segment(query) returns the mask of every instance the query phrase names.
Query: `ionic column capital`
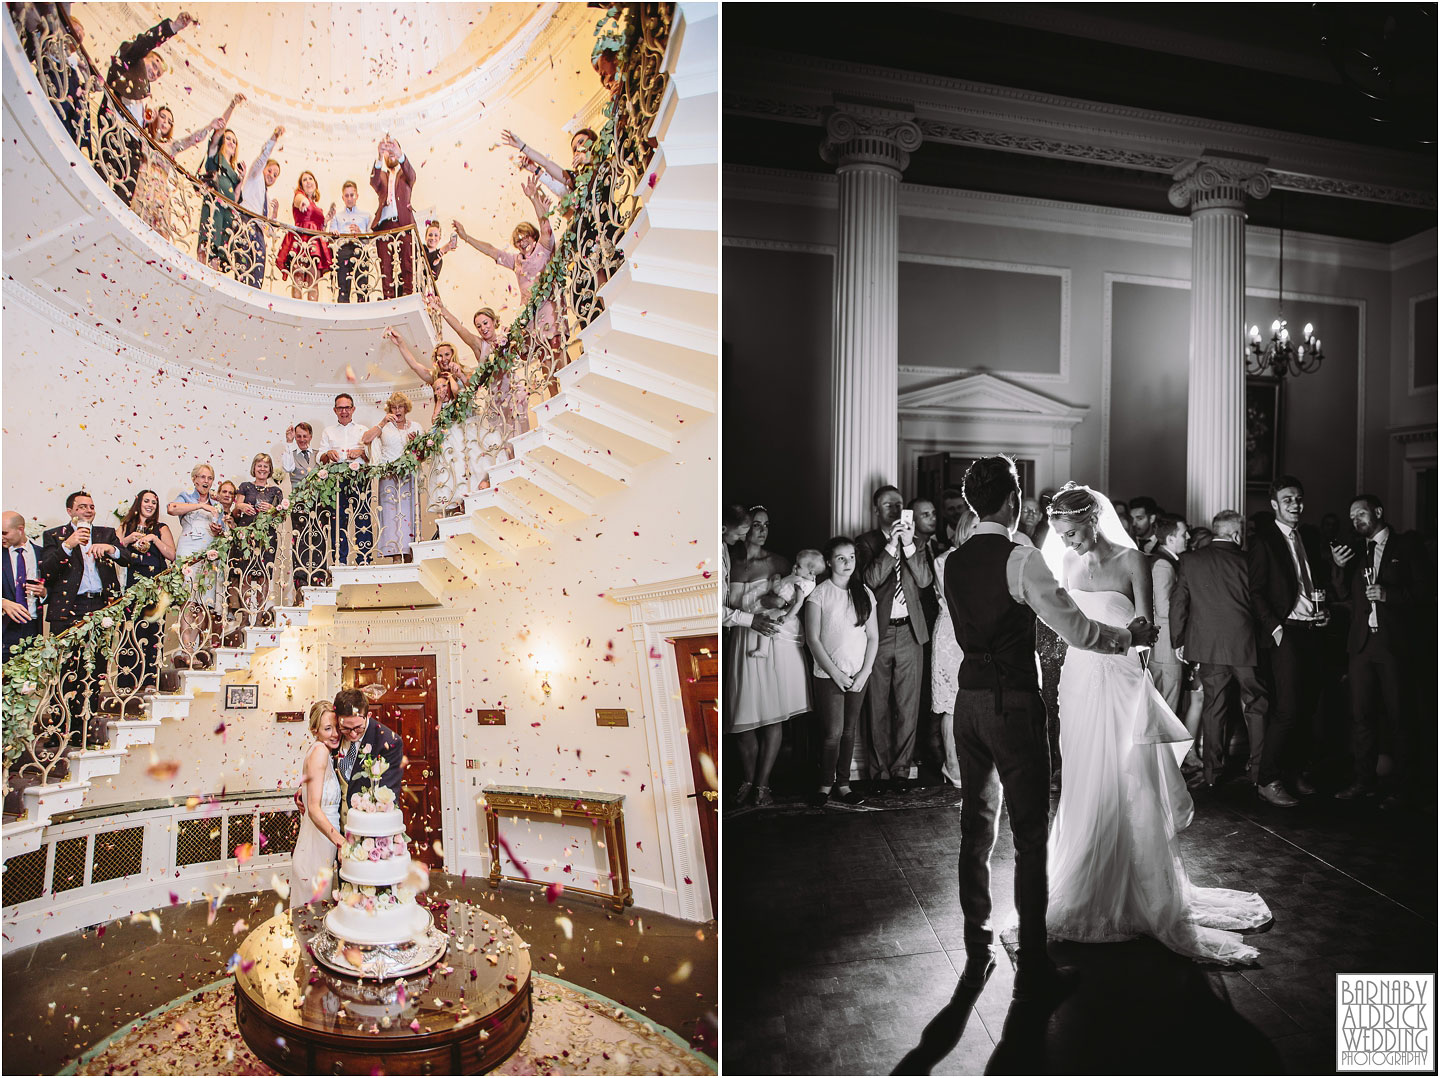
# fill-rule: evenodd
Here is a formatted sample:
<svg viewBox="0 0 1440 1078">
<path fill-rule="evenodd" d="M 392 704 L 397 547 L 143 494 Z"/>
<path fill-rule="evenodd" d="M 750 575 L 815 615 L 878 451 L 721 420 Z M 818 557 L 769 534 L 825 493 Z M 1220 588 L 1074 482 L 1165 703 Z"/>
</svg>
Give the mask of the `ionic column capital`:
<svg viewBox="0 0 1440 1078">
<path fill-rule="evenodd" d="M 853 103 L 839 103 L 827 113 L 824 138 L 820 151 L 823 160 L 837 166 L 867 164 L 885 166 L 900 174 L 909 164 L 909 153 L 920 146 L 923 136 L 911 112 Z"/>
<path fill-rule="evenodd" d="M 1191 211 L 1214 208 L 1243 209 L 1247 197 L 1258 199 L 1266 197 L 1272 187 L 1264 162 L 1211 155 L 1207 154 L 1183 166 L 1173 177 L 1175 181 L 1168 193 L 1169 201 L 1178 208 L 1190 207 Z"/>
</svg>

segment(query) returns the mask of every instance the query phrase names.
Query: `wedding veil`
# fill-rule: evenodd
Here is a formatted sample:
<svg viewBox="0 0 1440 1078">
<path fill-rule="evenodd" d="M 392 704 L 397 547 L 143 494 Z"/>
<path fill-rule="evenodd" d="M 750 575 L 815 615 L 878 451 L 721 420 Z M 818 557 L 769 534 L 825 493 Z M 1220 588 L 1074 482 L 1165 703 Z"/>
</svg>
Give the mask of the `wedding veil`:
<svg viewBox="0 0 1440 1078">
<path fill-rule="evenodd" d="M 1122 524 L 1110 499 L 1102 493 L 1093 488 L 1071 482 L 1059 491 L 1059 495 L 1071 490 L 1085 490 L 1097 501 L 1099 510 L 1098 532 L 1118 547 L 1138 549 L 1134 540 Z M 1059 535 L 1059 530 L 1052 518 L 1041 552 L 1055 579 L 1063 584 L 1062 565 L 1066 547 Z"/>
</svg>

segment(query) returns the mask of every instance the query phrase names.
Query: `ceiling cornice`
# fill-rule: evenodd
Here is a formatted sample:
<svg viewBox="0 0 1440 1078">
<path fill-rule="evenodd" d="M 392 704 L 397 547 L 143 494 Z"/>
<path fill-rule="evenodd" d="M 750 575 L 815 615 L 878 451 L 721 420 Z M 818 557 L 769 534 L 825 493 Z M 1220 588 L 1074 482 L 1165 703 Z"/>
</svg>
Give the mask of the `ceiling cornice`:
<svg viewBox="0 0 1440 1078">
<path fill-rule="evenodd" d="M 1279 186 L 1426 208 L 1436 206 L 1434 162 L 1418 155 L 1279 131 L 900 70 L 755 49 L 748 66 L 728 76 L 723 108 L 728 113 L 819 127 L 836 94 L 912 109 L 927 139 L 1120 166 L 1152 172 L 1173 172 L 1179 165 L 1207 153 L 1236 154 L 1265 160 Z"/>
</svg>

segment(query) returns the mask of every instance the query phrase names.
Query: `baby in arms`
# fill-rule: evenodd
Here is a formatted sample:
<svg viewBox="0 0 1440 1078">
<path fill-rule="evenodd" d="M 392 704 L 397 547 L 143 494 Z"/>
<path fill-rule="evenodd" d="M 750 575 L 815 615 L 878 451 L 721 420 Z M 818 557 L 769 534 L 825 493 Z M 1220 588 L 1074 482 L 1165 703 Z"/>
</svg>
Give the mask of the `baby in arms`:
<svg viewBox="0 0 1440 1078">
<path fill-rule="evenodd" d="M 791 574 L 783 577 L 779 574 L 771 574 L 769 590 L 758 599 L 759 609 L 782 612 L 779 620 L 787 619 L 794 615 L 816 586 L 816 577 L 825 570 L 826 565 L 823 554 L 816 550 L 809 549 L 798 552 Z M 764 657 L 770 654 L 771 638 L 756 633 L 756 642 L 749 654 L 753 657 Z"/>
</svg>

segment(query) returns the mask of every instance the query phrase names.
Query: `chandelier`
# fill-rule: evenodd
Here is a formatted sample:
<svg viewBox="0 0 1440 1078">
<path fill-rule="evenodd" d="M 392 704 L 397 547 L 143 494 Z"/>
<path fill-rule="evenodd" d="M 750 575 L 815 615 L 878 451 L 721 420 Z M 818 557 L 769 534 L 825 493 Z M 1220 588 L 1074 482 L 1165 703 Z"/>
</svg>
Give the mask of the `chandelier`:
<svg viewBox="0 0 1440 1078">
<path fill-rule="evenodd" d="M 1258 326 L 1252 325 L 1248 332 L 1248 344 L 1245 354 L 1245 373 L 1252 375 L 1265 375 L 1280 378 L 1286 375 L 1296 376 L 1318 370 L 1324 358 L 1321 342 L 1314 334 L 1313 324 L 1305 323 L 1302 340 L 1298 344 L 1292 339 L 1283 311 L 1284 202 L 1281 202 L 1278 317 L 1272 324 L 1269 342 L 1262 339 Z"/>
</svg>

